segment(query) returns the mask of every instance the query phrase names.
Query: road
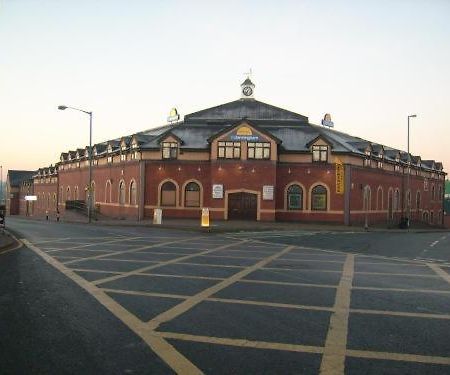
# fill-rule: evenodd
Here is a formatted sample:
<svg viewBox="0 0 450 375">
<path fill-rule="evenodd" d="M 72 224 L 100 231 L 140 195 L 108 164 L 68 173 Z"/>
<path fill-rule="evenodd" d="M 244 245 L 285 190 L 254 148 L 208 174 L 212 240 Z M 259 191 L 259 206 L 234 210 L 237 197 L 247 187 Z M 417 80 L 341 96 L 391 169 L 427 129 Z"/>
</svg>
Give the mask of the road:
<svg viewBox="0 0 450 375">
<path fill-rule="evenodd" d="M 214 234 L 140 227 L 127 227 L 56 223 L 10 218 L 8 223 L 24 244 L 22 248 L 0 255 L 0 359 L 2 374 L 168 374 L 175 373 L 196 374 L 450 374 L 450 245 L 448 233 L 340 233 L 305 231 Z"/>
</svg>

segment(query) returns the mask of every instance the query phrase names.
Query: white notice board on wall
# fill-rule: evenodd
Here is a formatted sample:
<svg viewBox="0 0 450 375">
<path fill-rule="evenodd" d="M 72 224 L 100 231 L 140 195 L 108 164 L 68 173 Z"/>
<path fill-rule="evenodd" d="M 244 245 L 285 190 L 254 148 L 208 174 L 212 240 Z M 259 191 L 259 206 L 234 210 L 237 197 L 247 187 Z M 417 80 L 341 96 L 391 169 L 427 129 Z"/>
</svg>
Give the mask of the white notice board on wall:
<svg viewBox="0 0 450 375">
<path fill-rule="evenodd" d="M 274 198 L 274 186 L 270 185 L 264 185 L 263 188 L 263 200 L 273 200 Z"/>
<path fill-rule="evenodd" d="M 223 197 L 223 185 L 221 184 L 213 184 L 212 189 L 212 198 L 215 199 L 222 199 Z"/>
</svg>

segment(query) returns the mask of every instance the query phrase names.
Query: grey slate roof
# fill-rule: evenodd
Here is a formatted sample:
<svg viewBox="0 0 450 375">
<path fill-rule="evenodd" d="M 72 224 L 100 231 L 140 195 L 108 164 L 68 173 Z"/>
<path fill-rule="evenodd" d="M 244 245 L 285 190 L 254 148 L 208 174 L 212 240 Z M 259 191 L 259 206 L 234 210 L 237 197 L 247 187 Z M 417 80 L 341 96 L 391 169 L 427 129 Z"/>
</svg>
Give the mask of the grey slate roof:
<svg viewBox="0 0 450 375">
<path fill-rule="evenodd" d="M 98 154 L 105 154 L 107 144 L 111 144 L 114 151 L 118 152 L 120 140 L 125 139 L 129 143 L 133 137 L 138 141 L 139 148 L 143 150 L 152 150 L 161 148 L 161 142 L 167 135 L 173 135 L 181 141 L 180 148 L 194 150 L 208 150 L 210 146 L 209 140 L 218 134 L 244 120 L 248 120 L 249 123 L 265 133 L 269 133 L 279 140 L 279 146 L 285 152 L 310 152 L 310 143 L 320 136 L 329 143 L 334 153 L 346 153 L 364 156 L 367 149 L 371 149 L 374 156 L 379 157 L 382 150 L 384 159 L 393 162 L 398 154 L 402 163 L 407 162 L 408 158 L 405 152 L 338 131 L 334 129 L 308 123 L 308 117 L 253 99 L 240 99 L 186 115 L 183 121 L 166 125 L 108 141 L 96 145 Z M 422 161 L 422 166 L 427 169 L 438 167 L 442 168 L 442 164 L 431 161 Z M 412 158 L 413 164 L 417 164 L 420 159 Z"/>
<path fill-rule="evenodd" d="M 8 179 L 11 187 L 12 186 L 18 186 L 24 181 L 32 178 L 36 173 L 36 171 L 15 170 L 8 170 Z"/>
<path fill-rule="evenodd" d="M 308 118 L 302 115 L 277 107 L 252 99 L 240 99 L 235 101 L 227 103 L 221 105 L 196 112 L 185 116 L 184 121 L 185 123 L 196 122 L 207 122 L 222 121 L 224 120 L 233 122 L 244 118 L 250 120 L 270 120 L 293 121 L 301 123 L 308 123 Z"/>
</svg>

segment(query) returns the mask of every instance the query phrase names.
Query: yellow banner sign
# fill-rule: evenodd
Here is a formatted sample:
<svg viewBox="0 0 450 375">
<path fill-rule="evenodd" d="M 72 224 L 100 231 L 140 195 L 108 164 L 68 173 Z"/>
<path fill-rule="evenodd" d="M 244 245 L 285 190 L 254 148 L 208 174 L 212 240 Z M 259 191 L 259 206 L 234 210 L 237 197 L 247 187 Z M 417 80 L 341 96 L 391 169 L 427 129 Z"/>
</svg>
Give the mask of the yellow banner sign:
<svg viewBox="0 0 450 375">
<path fill-rule="evenodd" d="M 345 188 L 344 181 L 345 174 L 344 170 L 344 166 L 340 160 L 337 160 L 335 165 L 336 171 L 336 193 L 339 194 L 344 194 L 344 186 Z"/>
</svg>

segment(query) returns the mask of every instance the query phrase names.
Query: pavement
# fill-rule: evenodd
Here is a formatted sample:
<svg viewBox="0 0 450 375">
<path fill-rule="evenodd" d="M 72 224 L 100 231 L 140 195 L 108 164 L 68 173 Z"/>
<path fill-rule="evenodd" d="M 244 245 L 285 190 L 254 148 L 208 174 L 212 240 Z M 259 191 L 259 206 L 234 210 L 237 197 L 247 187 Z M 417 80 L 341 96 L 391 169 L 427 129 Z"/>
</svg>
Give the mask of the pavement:
<svg viewBox="0 0 450 375">
<path fill-rule="evenodd" d="M 15 244 L 15 239 L 11 236 L 9 232 L 2 228 L 0 228 L 0 253 L 7 251 Z"/>
<path fill-rule="evenodd" d="M 13 218 L 8 225 L 26 246 L 0 256 L 0 336 L 0 361 L 3 373 L 164 374 L 397 374 L 450 374 L 450 237 L 446 232 L 424 233 L 369 233 L 329 230 L 320 231 L 300 229 L 222 233 L 205 233 L 141 226 L 135 227 L 44 222 Z"/>
<path fill-rule="evenodd" d="M 297 230 L 320 231 L 359 232 L 387 232 L 392 233 L 396 232 L 400 233 L 411 232 L 423 233 L 440 232 L 450 232 L 450 229 L 436 226 L 431 226 L 421 223 L 413 223 L 409 229 L 399 229 L 398 226 L 389 226 L 382 224 L 371 225 L 366 229 L 363 224 L 357 224 L 349 226 L 333 223 L 313 223 L 291 222 L 276 222 L 228 220 L 211 220 L 209 228 L 202 228 L 200 224 L 200 219 L 189 219 L 163 218 L 162 224 L 153 224 L 153 221 L 149 219 L 142 220 L 122 219 L 124 220 L 102 217 L 97 219 L 93 219 L 91 225 L 131 227 L 150 227 L 205 232 L 225 233 L 230 232 L 253 231 L 288 231 Z M 87 217 L 78 213 L 70 212 L 69 214 L 61 218 L 61 222 L 76 224 L 87 224 Z M 34 216 L 36 217 L 22 217 L 23 219 L 44 221 L 45 217 Z M 50 217 L 50 222 L 56 221 L 56 218 Z"/>
</svg>

